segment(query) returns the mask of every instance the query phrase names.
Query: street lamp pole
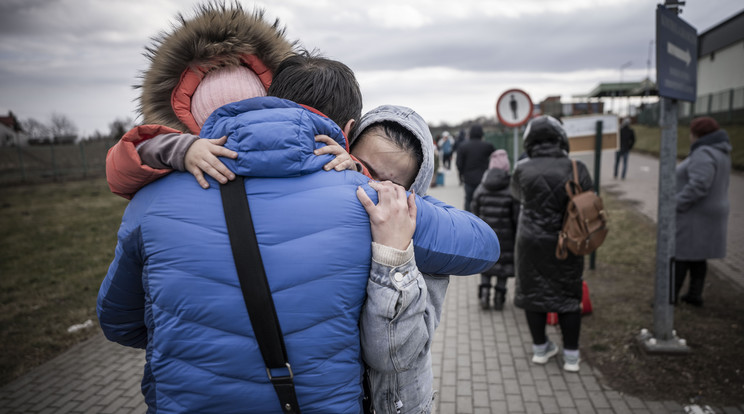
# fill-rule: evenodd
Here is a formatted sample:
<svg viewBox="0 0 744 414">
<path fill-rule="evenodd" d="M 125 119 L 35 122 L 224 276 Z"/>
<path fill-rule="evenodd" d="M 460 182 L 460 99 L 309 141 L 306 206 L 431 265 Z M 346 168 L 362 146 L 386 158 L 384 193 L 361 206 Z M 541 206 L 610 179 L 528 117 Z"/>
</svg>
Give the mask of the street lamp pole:
<svg viewBox="0 0 744 414">
<path fill-rule="evenodd" d="M 623 79 L 623 73 L 624 69 L 632 65 L 632 61 L 629 61 L 620 66 L 620 83 L 618 89 L 618 94 L 622 93 L 621 92 L 620 90 L 623 86 L 622 87 Z M 622 107 L 622 103 L 620 98 L 618 96 L 618 117 L 620 114 L 620 110 Z"/>
</svg>

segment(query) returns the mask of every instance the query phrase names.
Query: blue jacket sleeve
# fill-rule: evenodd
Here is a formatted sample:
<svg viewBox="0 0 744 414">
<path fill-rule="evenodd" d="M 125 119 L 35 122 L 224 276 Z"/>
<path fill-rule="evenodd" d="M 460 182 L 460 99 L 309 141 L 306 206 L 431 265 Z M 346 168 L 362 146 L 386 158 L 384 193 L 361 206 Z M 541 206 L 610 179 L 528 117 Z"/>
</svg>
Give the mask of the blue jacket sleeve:
<svg viewBox="0 0 744 414">
<path fill-rule="evenodd" d="M 145 292 L 143 288 L 142 276 L 143 266 L 142 241 L 139 225 L 131 228 L 127 225 L 133 220 L 128 220 L 127 213 L 131 213 L 127 208 L 118 236 L 118 241 L 115 252 L 115 257 L 99 290 L 97 301 L 97 313 L 100 325 L 105 335 L 109 340 L 128 346 L 139 348 L 144 348 L 147 343 L 147 329 L 145 323 Z"/>
<path fill-rule="evenodd" d="M 472 214 L 448 205 L 430 196 L 416 197 L 417 210 L 417 223 L 413 239 L 416 261 L 422 273 L 442 275 L 470 275 L 480 273 L 491 268 L 498 259 L 500 254 L 500 246 L 497 236 L 488 224 Z"/>
</svg>

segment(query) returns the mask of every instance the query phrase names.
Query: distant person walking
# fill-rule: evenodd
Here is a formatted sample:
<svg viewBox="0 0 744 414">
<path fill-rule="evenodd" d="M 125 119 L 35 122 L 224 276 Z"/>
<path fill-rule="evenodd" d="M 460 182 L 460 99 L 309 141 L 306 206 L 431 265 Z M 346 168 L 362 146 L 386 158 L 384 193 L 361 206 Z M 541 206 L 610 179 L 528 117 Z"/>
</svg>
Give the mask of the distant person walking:
<svg viewBox="0 0 744 414">
<path fill-rule="evenodd" d="M 511 184 L 512 195 L 521 203 L 516 240 L 516 288 L 514 305 L 524 309 L 533 342 L 533 363 L 544 364 L 559 352 L 557 345 L 548 340 L 546 333 L 547 312 L 557 312 L 563 340 L 563 369 L 570 372 L 579 372 L 579 337 L 581 325 L 582 278 L 585 258 L 568 253 L 566 260 L 558 260 L 555 255 L 556 247 L 569 197 L 564 188 L 573 175 L 572 163 L 568 156 L 569 145 L 567 136 L 558 120 L 549 116 L 541 116 L 532 120 L 525 131 L 524 147 L 529 158 L 519 161 L 513 173 Z M 582 162 L 577 161 L 580 188 L 592 188 L 592 180 L 586 167 Z"/>
<path fill-rule="evenodd" d="M 477 123 L 470 127 L 469 136 L 470 139 L 462 144 L 458 149 L 456 163 L 461 182 L 464 183 L 465 191 L 465 196 L 464 209 L 471 212 L 470 205 L 473 193 L 475 189 L 480 183 L 484 173 L 488 168 L 490 155 L 495 149 L 492 144 L 482 140 L 483 136 L 483 127 Z"/>
<path fill-rule="evenodd" d="M 635 132 L 630 126 L 630 118 L 624 118 L 621 125 L 620 134 L 620 147 L 616 154 L 614 168 L 614 178 L 617 179 L 618 175 L 618 168 L 621 160 L 623 165 L 622 168 L 621 178 L 624 180 L 626 176 L 629 152 L 633 147 L 635 143 Z"/>
<path fill-rule="evenodd" d="M 471 203 L 472 213 L 490 225 L 498 236 L 501 250 L 501 255 L 497 263 L 489 270 L 481 274 L 481 283 L 479 287 L 479 302 L 484 310 L 489 308 L 490 300 L 491 280 L 495 276 L 497 281 L 494 290 L 493 309 L 501 311 L 504 305 L 507 291 L 506 285 L 509 277 L 514 277 L 514 251 L 517 223 L 519 215 L 519 203 L 512 197 L 510 187 L 510 165 L 507 152 L 502 149 L 498 149 L 490 155 L 489 169 L 484 173 L 482 181 L 475 190 Z"/>
<path fill-rule="evenodd" d="M 460 146 L 465 142 L 466 138 L 466 133 L 465 129 L 460 129 L 457 137 L 455 140 L 453 147 L 453 154 L 456 154 Z"/>
<path fill-rule="evenodd" d="M 442 154 L 442 163 L 444 168 L 448 170 L 451 168 L 451 162 L 453 151 L 455 141 L 448 131 L 444 131 L 438 143 L 438 147 Z"/>
<path fill-rule="evenodd" d="M 688 291 L 680 300 L 695 306 L 703 306 L 702 296 L 707 269 L 707 259 L 726 257 L 727 230 L 729 211 L 728 192 L 731 168 L 731 153 L 732 147 L 726 131 L 722 130 L 714 119 L 709 117 L 700 117 L 693 120 L 690 125 L 690 151 L 688 157 L 676 167 L 676 240 L 675 287 L 678 296 L 688 272 L 690 277 Z"/>
</svg>

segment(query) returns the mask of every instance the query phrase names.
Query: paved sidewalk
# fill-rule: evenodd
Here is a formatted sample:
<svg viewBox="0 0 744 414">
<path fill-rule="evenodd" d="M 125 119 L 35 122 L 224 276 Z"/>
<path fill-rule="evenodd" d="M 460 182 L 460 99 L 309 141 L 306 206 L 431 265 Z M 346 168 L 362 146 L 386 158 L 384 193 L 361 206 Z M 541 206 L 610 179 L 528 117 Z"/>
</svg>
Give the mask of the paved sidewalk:
<svg viewBox="0 0 744 414">
<path fill-rule="evenodd" d="M 645 401 L 604 387 L 601 374 L 586 363 L 582 363 L 580 373 L 564 373 L 559 356 L 543 367 L 531 363 L 531 341 L 524 314 L 512 305 L 513 278 L 509 286 L 510 297 L 503 312 L 480 311 L 476 296 L 479 277 L 453 277 L 446 298 L 442 321 L 434 340 L 433 355 L 435 385 L 439 392 L 435 412 L 443 414 L 460 413 L 684 413 L 684 408 L 674 401 Z M 107 341 L 100 333 L 0 389 L 0 413 L 142 413 L 146 411 L 139 385 L 144 363 L 144 352 L 123 347 Z M 463 205 L 463 188 L 458 186 L 454 170 L 446 173 L 445 186 L 432 189 L 431 194 L 457 207 Z M 648 180 L 639 170 L 646 165 L 641 156 L 631 154 L 629 175 L 625 182 L 611 183 L 631 197 L 632 191 Z M 713 407 L 716 413 L 744 414 L 743 405 L 738 407 Z M 556 328 L 549 327 L 549 336 L 558 341 L 560 336 Z M 646 199 L 640 209 L 646 209 L 650 201 Z M 602 173 L 606 183 L 611 173 Z"/>
</svg>

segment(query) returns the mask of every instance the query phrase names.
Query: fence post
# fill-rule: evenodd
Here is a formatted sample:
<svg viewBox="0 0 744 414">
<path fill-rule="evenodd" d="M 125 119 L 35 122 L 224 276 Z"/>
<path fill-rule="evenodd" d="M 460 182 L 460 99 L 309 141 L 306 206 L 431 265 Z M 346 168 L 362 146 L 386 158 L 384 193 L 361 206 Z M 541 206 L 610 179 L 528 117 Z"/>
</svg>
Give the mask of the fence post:
<svg viewBox="0 0 744 414">
<path fill-rule="evenodd" d="M 83 142 L 82 139 L 79 144 L 81 155 L 81 159 L 83 167 L 83 177 L 87 179 L 87 163 L 84 140 Z"/>
<path fill-rule="evenodd" d="M 728 116 L 728 120 L 730 123 L 733 119 L 733 115 L 734 97 L 734 90 L 732 87 L 729 91 L 729 97 Z"/>
<path fill-rule="evenodd" d="M 594 168 L 594 190 L 598 195 L 600 192 L 600 177 L 603 142 L 603 121 L 596 121 L 595 132 Z M 595 271 L 596 265 L 596 250 L 590 254 L 590 269 Z"/>
<path fill-rule="evenodd" d="M 712 110 L 713 94 L 711 93 L 712 94 L 708 94 L 707 110 L 705 114 L 709 116 L 711 114 Z"/>
<path fill-rule="evenodd" d="M 17 138 L 17 148 L 18 156 L 21 172 L 22 181 L 25 182 L 26 180 L 25 167 L 24 165 L 21 146 Z"/>
<path fill-rule="evenodd" d="M 54 148 L 54 138 L 52 138 L 51 145 L 50 144 L 51 159 L 53 171 L 53 175 L 55 182 L 58 178 L 58 173 L 56 164 L 56 160 Z"/>
</svg>

